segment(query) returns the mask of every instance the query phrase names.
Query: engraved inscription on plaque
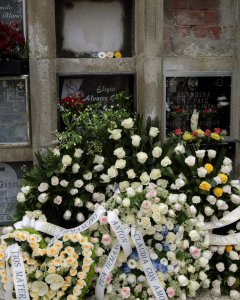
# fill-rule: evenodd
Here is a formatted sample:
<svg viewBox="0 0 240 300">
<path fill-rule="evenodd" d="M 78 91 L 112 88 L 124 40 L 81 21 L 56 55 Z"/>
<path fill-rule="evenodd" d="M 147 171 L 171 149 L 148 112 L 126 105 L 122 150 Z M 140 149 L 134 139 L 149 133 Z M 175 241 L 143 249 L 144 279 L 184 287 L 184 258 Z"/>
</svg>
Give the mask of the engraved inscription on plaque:
<svg viewBox="0 0 240 300">
<path fill-rule="evenodd" d="M 17 175 L 15 171 L 9 164 L 1 163 L 0 164 L 0 225 L 2 225 L 11 222 L 15 210 L 16 200 L 16 196 L 19 190 L 18 183 L 18 179 Z"/>
</svg>

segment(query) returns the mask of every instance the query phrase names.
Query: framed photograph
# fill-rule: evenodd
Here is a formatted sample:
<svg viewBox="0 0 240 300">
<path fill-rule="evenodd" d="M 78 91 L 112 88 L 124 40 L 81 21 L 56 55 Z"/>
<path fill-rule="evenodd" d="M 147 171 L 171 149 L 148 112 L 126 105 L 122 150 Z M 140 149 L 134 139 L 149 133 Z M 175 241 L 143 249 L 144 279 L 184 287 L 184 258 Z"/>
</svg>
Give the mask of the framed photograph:
<svg viewBox="0 0 240 300">
<path fill-rule="evenodd" d="M 28 78 L 27 74 L 22 76 L 12 77 L 0 77 L 0 125 L 1 129 L 0 134 L 0 145 L 7 146 L 5 145 L 14 146 L 21 146 L 30 145 L 30 137 L 29 114 L 29 107 L 28 84 Z"/>
<path fill-rule="evenodd" d="M 232 126 L 231 108 L 233 103 L 232 96 L 232 74 L 229 72 L 216 73 L 212 72 L 191 72 L 187 73 L 173 72 L 173 71 L 165 74 L 165 78 L 166 122 L 166 136 L 177 128 L 181 128 L 183 130 L 191 130 L 191 117 L 194 110 L 199 114 L 198 123 L 198 127 L 204 130 L 209 129 L 220 128 L 227 131 L 227 136 L 231 136 Z"/>
<path fill-rule="evenodd" d="M 24 34 L 25 38 L 26 38 L 27 33 L 26 24 L 26 0 L 1 0 L 0 3 L 0 22 L 3 22 L 8 24 L 13 23 L 17 23 L 19 24 L 21 29 Z"/>
</svg>

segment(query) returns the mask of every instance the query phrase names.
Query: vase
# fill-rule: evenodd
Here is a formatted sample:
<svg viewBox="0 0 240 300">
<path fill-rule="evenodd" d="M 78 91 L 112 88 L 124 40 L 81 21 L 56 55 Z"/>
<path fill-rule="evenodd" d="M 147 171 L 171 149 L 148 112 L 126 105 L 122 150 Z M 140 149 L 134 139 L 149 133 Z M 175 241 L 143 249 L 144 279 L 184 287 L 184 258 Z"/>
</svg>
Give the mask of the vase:
<svg viewBox="0 0 240 300">
<path fill-rule="evenodd" d="M 22 75 L 29 74 L 29 59 L 25 58 L 20 58 L 22 59 L 14 59 L 7 61 L 0 61 L 0 76 L 17 75 Z"/>
</svg>

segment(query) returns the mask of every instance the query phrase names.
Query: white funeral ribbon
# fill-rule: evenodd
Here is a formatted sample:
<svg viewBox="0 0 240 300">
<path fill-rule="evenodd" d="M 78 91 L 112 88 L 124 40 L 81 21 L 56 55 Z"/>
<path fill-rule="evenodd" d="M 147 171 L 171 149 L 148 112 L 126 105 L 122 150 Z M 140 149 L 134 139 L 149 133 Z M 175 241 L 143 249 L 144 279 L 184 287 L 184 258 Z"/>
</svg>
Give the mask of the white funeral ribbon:
<svg viewBox="0 0 240 300">
<path fill-rule="evenodd" d="M 11 259 L 13 275 L 14 287 L 15 287 L 16 299 L 19 300 L 30 300 L 28 289 L 27 280 L 25 271 L 24 264 L 19 245 L 16 243 L 10 246 Z M 11 294 L 10 298 L 5 298 L 8 299 L 12 299 L 12 295 Z M 9 279 L 12 277 L 8 278 Z M 11 290 L 7 291 L 8 292 Z"/>
<path fill-rule="evenodd" d="M 233 211 L 226 215 L 222 218 L 218 220 L 212 222 L 204 223 L 202 227 L 205 230 L 209 230 L 223 227 L 231 224 L 239 220 L 240 218 L 240 207 L 237 208 L 233 210 Z"/>
<path fill-rule="evenodd" d="M 105 208 L 101 207 L 99 207 L 84 223 L 77 227 L 69 229 L 65 229 L 60 232 L 56 235 L 55 235 L 53 239 L 52 238 L 48 244 L 48 246 L 50 246 L 52 245 L 66 233 L 80 233 L 87 230 L 90 227 L 100 219 L 100 217 L 104 215 L 106 211 Z"/>
<path fill-rule="evenodd" d="M 211 245 L 225 246 L 228 245 L 239 245 L 240 243 L 240 233 L 236 233 L 234 234 L 226 235 L 208 234 L 206 237 L 206 241 Z"/>
<path fill-rule="evenodd" d="M 136 228 L 132 228 L 131 231 L 131 236 L 134 243 L 136 247 L 140 261 L 141 261 L 145 275 L 151 288 L 153 293 L 157 300 L 167 300 L 168 298 L 163 288 L 162 288 L 159 280 L 154 267 L 152 263 L 149 255 L 148 250 L 144 242 L 143 238 L 141 234 Z"/>
<path fill-rule="evenodd" d="M 11 256 L 11 246 L 9 246 L 6 248 L 5 255 L 6 271 L 7 277 L 6 290 L 5 295 L 5 299 L 10 299 L 12 298 L 13 284 L 12 280 L 11 279 L 12 275 L 11 277 L 10 267 L 8 261 Z"/>
<path fill-rule="evenodd" d="M 65 228 L 49 223 L 44 221 L 36 220 L 27 216 L 24 216 L 22 220 L 14 224 L 15 229 L 32 228 L 40 232 L 41 232 L 54 236 L 58 235 L 59 233 L 65 229 Z"/>
</svg>

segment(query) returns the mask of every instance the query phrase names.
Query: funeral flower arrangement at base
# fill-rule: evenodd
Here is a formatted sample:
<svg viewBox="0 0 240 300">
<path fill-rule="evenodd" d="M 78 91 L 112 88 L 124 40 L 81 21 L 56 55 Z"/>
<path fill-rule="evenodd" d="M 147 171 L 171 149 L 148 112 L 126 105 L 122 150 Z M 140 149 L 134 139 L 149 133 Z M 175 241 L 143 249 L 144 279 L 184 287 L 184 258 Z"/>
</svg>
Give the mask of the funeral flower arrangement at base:
<svg viewBox="0 0 240 300">
<path fill-rule="evenodd" d="M 52 237 L 43 232 L 44 242 L 37 232 L 9 229 L 1 243 L 1 279 L 6 289 L 7 285 L 5 260 L 7 246 L 15 242 L 19 244 L 24 258 L 29 257 L 41 273 L 32 274 L 28 261 L 24 261 L 30 294 L 34 300 L 37 293 L 45 293 L 41 299 L 85 299 L 95 294 L 94 287 L 105 289 L 105 297 L 97 293 L 97 299 L 109 299 L 113 296 L 117 299 L 186 299 L 188 295 L 194 298 L 201 288 L 212 290 L 214 295 L 229 294 L 232 299 L 239 299 L 240 281 L 238 274 L 239 268 L 239 245 L 235 235 L 240 227 L 238 220 L 238 206 L 240 202 L 240 181 L 231 179 L 232 163 L 225 155 L 224 151 L 217 152 L 210 146 L 222 140 L 223 132 L 216 129 L 213 134 L 207 135 L 199 129 L 188 138 L 183 138 L 184 134 L 178 132 L 164 143 L 160 143 L 157 121 L 146 120 L 125 110 L 122 106 L 103 108 L 98 105 L 86 107 L 78 101 L 61 108 L 66 130 L 55 135 L 55 145 L 37 156 L 39 163 L 23 175 L 21 191 L 18 195 L 16 221 L 20 221 L 26 213 L 30 219 L 39 219 L 66 228 L 71 228 L 77 226 L 86 228 L 83 233 L 77 230 L 67 232 L 53 244 L 39 246 L 40 242 L 47 243 Z M 128 241 L 129 256 L 123 244 L 113 260 L 111 254 L 120 240 L 119 231 L 122 227 L 124 240 Z M 85 241 L 91 249 L 87 258 L 90 268 L 86 268 L 83 247 L 81 241 Z M 56 281 L 62 283 L 51 289 L 51 275 L 56 275 Z M 74 258 L 67 263 L 69 247 L 75 251 Z M 114 214 L 118 228 L 115 232 L 110 216 Z M 31 234 L 39 236 L 32 249 Z M 141 243 L 137 242 L 134 234 L 135 230 L 141 237 Z M 208 150 L 200 148 L 206 137 Z M 80 279 L 84 281 L 80 290 L 78 282 Z M 158 296 L 157 290 L 162 290 L 162 298 Z M 36 213 L 40 208 L 44 216 Z M 116 263 L 109 267 L 115 258 Z M 104 211 L 97 217 L 99 210 Z M 34 227 L 35 222 L 28 223 Z M 104 274 L 107 266 L 109 272 Z M 226 237 L 219 234 L 232 235 Z M 37 279 L 35 274 L 41 274 Z M 151 278 L 155 279 L 153 286 Z M 84 275 L 82 269 L 87 270 Z M 216 235 L 211 233 L 212 228 Z"/>
</svg>

